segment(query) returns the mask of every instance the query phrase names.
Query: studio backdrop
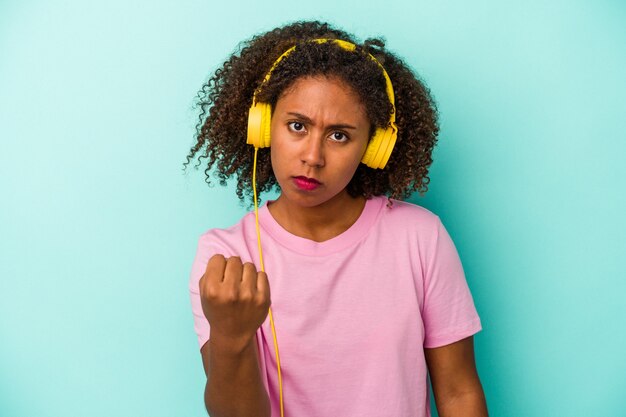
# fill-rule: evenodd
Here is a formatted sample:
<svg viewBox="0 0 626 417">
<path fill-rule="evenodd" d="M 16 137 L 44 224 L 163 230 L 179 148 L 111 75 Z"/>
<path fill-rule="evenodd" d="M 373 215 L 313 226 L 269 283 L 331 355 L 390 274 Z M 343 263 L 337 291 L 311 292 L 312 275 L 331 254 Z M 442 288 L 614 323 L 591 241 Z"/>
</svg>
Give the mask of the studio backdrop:
<svg viewBox="0 0 626 417">
<path fill-rule="evenodd" d="M 231 226 L 248 210 L 236 198 L 234 184 L 206 186 L 203 166 L 181 171 L 192 143 L 199 110 L 193 108 L 197 90 L 243 39 L 294 20 L 325 20 L 364 38 L 378 36 L 428 84 L 439 110 L 441 127 L 427 194 L 409 198 L 440 216 L 456 245 L 484 328 L 475 338 L 477 365 L 492 416 L 626 416 L 626 271 L 626 164 L 626 5 L 620 1 L 382 1 L 153 1 L 3 0 L 0 7 L 0 413 L 1 417 L 204 416 L 204 376 L 188 298 L 188 281 L 199 235 L 210 228 Z"/>
</svg>

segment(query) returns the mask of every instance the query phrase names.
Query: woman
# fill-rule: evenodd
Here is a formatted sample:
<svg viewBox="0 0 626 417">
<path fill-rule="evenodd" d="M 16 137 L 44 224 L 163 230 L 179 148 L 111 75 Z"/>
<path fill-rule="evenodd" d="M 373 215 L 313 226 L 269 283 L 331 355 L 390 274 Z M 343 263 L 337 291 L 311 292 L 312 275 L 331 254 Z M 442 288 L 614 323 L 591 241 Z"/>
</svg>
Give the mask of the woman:
<svg viewBox="0 0 626 417">
<path fill-rule="evenodd" d="M 207 382 L 204 401 L 211 416 L 430 416 L 428 381 L 429 374 L 440 416 L 487 416 L 485 400 L 475 366 L 472 337 L 481 327 L 456 249 L 438 216 L 422 207 L 400 201 L 415 191 L 425 192 L 437 133 L 436 111 L 427 89 L 397 57 L 385 50 L 381 40 L 369 40 L 360 46 L 349 34 L 320 22 L 297 22 L 254 37 L 226 61 L 200 92 L 201 115 L 196 143 L 186 161 L 201 153 L 222 183 L 232 176 L 237 177 L 237 194 L 243 201 L 256 184 L 262 192 L 277 187 L 281 195 L 260 208 L 257 221 L 252 211 L 229 229 L 211 229 L 201 236 L 189 281 L 192 306 Z M 252 180 L 258 151 L 258 177 Z"/>
</svg>

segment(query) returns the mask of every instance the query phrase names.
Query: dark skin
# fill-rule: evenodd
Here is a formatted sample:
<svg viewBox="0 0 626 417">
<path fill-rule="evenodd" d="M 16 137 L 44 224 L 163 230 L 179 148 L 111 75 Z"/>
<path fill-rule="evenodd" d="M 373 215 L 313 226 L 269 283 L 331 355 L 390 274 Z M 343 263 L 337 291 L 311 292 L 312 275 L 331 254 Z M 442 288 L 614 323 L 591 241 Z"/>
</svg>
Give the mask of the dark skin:
<svg viewBox="0 0 626 417">
<path fill-rule="evenodd" d="M 436 348 L 424 349 L 425 356 L 432 385 L 437 408 L 440 417 L 452 417 L 456 416 L 475 417 L 483 417 L 488 415 L 485 397 L 476 369 L 474 356 L 473 337 L 469 337 L 457 342 L 441 347 Z"/>
<path fill-rule="evenodd" d="M 277 102 L 272 121 L 272 163 L 282 190 L 281 195 L 268 209 L 279 224 L 293 234 L 316 241 L 325 241 L 346 231 L 358 218 L 365 203 L 365 197 L 351 197 L 345 187 L 353 176 L 367 144 L 371 125 L 357 96 L 345 83 L 333 78 L 306 77 L 301 80 Z M 267 417 L 271 415 L 268 394 L 263 386 L 259 366 L 256 332 L 266 318 L 271 301 L 269 282 L 266 273 L 258 272 L 252 263 L 243 264 L 239 258 L 213 255 L 199 284 L 202 307 L 211 329 L 210 339 L 201 350 L 206 377 L 205 402 L 211 417 Z M 466 416 L 471 417 L 487 417 L 485 399 L 475 366 L 472 337 L 446 346 L 424 350 L 440 417 Z M 321 184 L 314 191 L 302 191 L 293 182 L 293 176 L 315 177 Z"/>
<path fill-rule="evenodd" d="M 255 265 L 248 263 L 243 264 L 238 256 L 226 259 L 221 255 L 215 255 L 209 260 L 205 273 L 199 283 L 203 311 L 211 325 L 210 339 L 201 349 L 203 363 L 207 379 L 204 398 L 207 410 L 212 417 L 270 416 L 269 398 L 261 379 L 255 333 L 267 316 L 270 303 L 269 284 L 265 273 L 256 271 Z"/>
</svg>

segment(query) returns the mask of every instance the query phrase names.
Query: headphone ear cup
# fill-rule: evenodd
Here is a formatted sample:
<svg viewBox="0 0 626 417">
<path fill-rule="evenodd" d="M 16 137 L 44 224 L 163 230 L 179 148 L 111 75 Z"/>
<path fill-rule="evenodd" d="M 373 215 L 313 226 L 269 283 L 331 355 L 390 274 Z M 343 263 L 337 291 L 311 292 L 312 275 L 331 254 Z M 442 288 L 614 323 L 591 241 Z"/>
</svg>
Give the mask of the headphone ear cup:
<svg viewBox="0 0 626 417">
<path fill-rule="evenodd" d="M 380 145 L 382 138 L 380 134 L 380 129 L 377 128 L 375 133 L 373 137 L 372 137 L 367 145 L 365 152 L 361 160 L 361 162 L 365 164 L 371 168 L 376 168 L 373 163 L 374 157 L 376 154 Z"/>
<path fill-rule="evenodd" d="M 381 168 L 381 169 L 385 167 L 389 159 L 395 145 L 397 137 L 397 129 L 394 124 L 383 130 L 383 137 L 380 148 L 374 160 L 377 167 Z"/>
<path fill-rule="evenodd" d="M 250 108 L 248 117 L 247 138 L 247 143 L 257 148 L 270 147 L 271 108 L 270 104 L 263 103 L 255 103 Z"/>
<path fill-rule="evenodd" d="M 271 116 L 272 110 L 270 105 L 263 103 L 263 117 L 261 121 L 261 133 L 262 131 L 261 145 L 260 147 L 270 147 L 271 129 Z"/>
<path fill-rule="evenodd" d="M 248 117 L 247 136 L 247 144 L 253 145 L 256 148 L 260 147 L 261 139 L 261 122 L 263 114 L 263 110 L 258 103 L 254 103 L 250 108 Z"/>
<path fill-rule="evenodd" d="M 397 128 L 393 122 L 390 126 L 385 129 L 377 128 L 375 133 L 368 145 L 361 161 L 369 167 L 376 169 L 381 169 L 385 167 L 389 159 L 396 142 L 397 136 Z"/>
</svg>

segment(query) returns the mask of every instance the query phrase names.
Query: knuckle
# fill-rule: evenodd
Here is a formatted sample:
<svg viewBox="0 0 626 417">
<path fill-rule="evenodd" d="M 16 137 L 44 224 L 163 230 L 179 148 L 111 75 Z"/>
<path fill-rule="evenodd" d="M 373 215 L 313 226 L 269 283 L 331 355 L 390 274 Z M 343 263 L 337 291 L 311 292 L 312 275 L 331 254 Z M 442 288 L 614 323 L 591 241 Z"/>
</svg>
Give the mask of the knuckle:
<svg viewBox="0 0 626 417">
<path fill-rule="evenodd" d="M 202 293 L 202 294 L 206 299 L 211 300 L 215 300 L 219 298 L 219 292 L 217 288 L 213 285 L 207 285 L 203 287 L 204 289 Z"/>
<path fill-rule="evenodd" d="M 242 302 L 249 303 L 253 301 L 254 299 L 254 294 L 253 294 L 249 291 L 242 291 L 239 295 L 239 300 Z"/>
<path fill-rule="evenodd" d="M 256 268 L 254 264 L 250 262 L 247 262 L 243 264 L 243 266 L 245 270 L 256 271 Z"/>
<path fill-rule="evenodd" d="M 234 290 L 228 290 L 224 296 L 224 301 L 228 303 L 234 303 L 238 301 L 239 300 L 239 296 L 238 291 Z"/>
<path fill-rule="evenodd" d="M 260 295 L 255 298 L 255 303 L 257 307 L 270 308 L 268 307 L 272 304 L 271 303 L 270 297 L 267 296 L 263 294 L 258 294 Z"/>
<path fill-rule="evenodd" d="M 212 268 L 216 268 L 225 263 L 225 259 L 223 255 L 219 254 L 214 254 L 209 260 L 207 264 L 207 268 L 211 267 Z"/>
</svg>

